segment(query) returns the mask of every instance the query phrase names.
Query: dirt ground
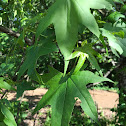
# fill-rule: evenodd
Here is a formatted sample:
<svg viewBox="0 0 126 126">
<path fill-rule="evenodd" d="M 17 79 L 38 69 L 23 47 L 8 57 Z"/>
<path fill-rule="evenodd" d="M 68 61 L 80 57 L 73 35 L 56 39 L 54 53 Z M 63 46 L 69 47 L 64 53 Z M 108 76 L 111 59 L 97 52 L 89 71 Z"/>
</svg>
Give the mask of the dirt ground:
<svg viewBox="0 0 126 126">
<path fill-rule="evenodd" d="M 94 101 L 98 109 L 98 113 L 99 113 L 103 112 L 102 113 L 105 117 L 109 118 L 109 119 L 113 117 L 115 113 L 109 110 L 112 108 L 117 107 L 118 101 L 118 94 L 115 92 L 100 90 L 89 90 L 90 93 L 93 98 Z M 25 91 L 23 101 L 29 101 L 29 102 L 31 105 L 30 109 L 34 109 L 36 104 L 47 91 L 47 89 L 45 89 L 39 88 L 39 89 L 27 91 Z M 40 115 L 38 116 L 38 114 L 34 115 L 34 118 L 30 117 L 30 116 L 29 114 L 29 118 L 25 119 L 27 120 L 23 120 L 23 124 L 20 125 L 23 126 L 42 126 L 42 121 L 41 124 L 37 122 L 36 121 L 40 119 L 40 116 L 43 120 L 43 122 L 46 118 L 47 111 L 49 110 L 49 107 L 45 107 L 47 108 L 43 108 L 38 112 L 42 114 Z M 14 100 L 16 96 L 16 94 L 12 92 L 8 94 L 8 100 Z M 76 104 L 77 105 L 81 104 L 80 103 L 79 99 Z"/>
</svg>

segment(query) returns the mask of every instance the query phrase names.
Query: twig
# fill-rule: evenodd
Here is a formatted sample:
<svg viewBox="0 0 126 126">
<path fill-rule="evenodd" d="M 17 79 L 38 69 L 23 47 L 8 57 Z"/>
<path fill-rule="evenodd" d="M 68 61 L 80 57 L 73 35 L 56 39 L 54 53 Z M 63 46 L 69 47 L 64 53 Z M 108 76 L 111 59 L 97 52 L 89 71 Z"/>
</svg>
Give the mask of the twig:
<svg viewBox="0 0 126 126">
<path fill-rule="evenodd" d="M 2 100 L 3 98 L 8 91 L 9 90 L 5 90 L 5 91 L 1 97 Z"/>
<path fill-rule="evenodd" d="M 11 30 L 11 29 L 5 27 L 1 25 L 0 26 L 0 31 L 7 34 L 17 38 L 21 35 L 20 34 Z M 26 37 L 24 39 L 26 44 L 30 46 L 34 44 L 34 42 L 32 42 L 32 40 Z"/>
</svg>

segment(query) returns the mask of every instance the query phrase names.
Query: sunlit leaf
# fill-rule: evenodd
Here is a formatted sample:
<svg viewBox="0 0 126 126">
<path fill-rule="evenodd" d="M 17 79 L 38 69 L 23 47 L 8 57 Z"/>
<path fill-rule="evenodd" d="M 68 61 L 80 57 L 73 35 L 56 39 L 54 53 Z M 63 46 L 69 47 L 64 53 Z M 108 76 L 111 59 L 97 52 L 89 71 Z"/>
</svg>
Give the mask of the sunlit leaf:
<svg viewBox="0 0 126 126">
<path fill-rule="evenodd" d="M 88 54 L 88 58 L 87 58 L 90 62 L 96 69 L 98 71 L 100 71 L 100 67 L 95 57 L 96 56 L 99 54 L 92 48 L 91 44 L 86 44 L 82 47 L 80 47 L 75 50 L 80 51 L 84 53 Z"/>
<path fill-rule="evenodd" d="M 0 102 L 0 106 L 2 114 L 5 116 L 4 120 L 3 120 L 6 125 L 9 126 L 17 126 L 17 125 L 14 118 L 13 114 L 9 111 L 5 105 L 2 105 Z"/>
<path fill-rule="evenodd" d="M 49 90 L 47 92 L 42 98 L 39 102 L 37 106 L 34 111 L 34 113 L 46 105 L 50 104 L 52 108 L 51 125 L 54 126 L 68 126 L 71 114 L 72 114 L 73 109 L 75 102 L 75 97 L 77 97 L 81 100 L 82 104 L 81 105 L 85 112 L 87 114 L 94 120 L 98 123 L 98 117 L 96 108 L 94 103 L 86 87 L 87 84 L 90 83 L 100 82 L 104 81 L 108 81 L 113 82 L 109 80 L 109 79 L 101 77 L 98 76 L 89 71 L 85 71 L 77 72 L 77 74 L 73 75 L 67 75 L 64 77 L 63 78 L 63 73 L 61 73 L 56 70 L 52 68 L 50 69 L 50 73 L 43 76 L 42 75 L 43 80 L 46 84 L 50 86 Z"/>
<path fill-rule="evenodd" d="M 0 77 L 0 88 L 1 88 L 9 90 L 15 90 L 12 86 L 5 81 L 4 82 L 4 78 L 2 77 Z"/>
<path fill-rule="evenodd" d="M 66 73 L 69 61 L 66 60 L 71 54 L 77 41 L 77 37 L 79 24 L 83 24 L 85 26 L 93 33 L 94 33 L 98 38 L 100 34 L 99 29 L 94 17 L 91 13 L 90 9 L 104 9 L 102 8 L 112 9 L 112 0 L 87 0 L 57 0 L 48 10 L 48 11 L 45 17 L 41 19 L 36 34 L 36 41 L 39 36 L 49 25 L 53 23 L 54 25 L 56 37 L 57 42 L 62 54 L 64 55 L 65 61 L 65 66 L 64 73 Z M 61 17 L 62 15 L 62 19 Z"/>
<path fill-rule="evenodd" d="M 122 14 L 116 11 L 112 13 L 108 16 L 108 20 L 112 22 L 113 23 L 114 23 L 120 19 L 121 18 L 125 18 L 125 15 Z"/>
<path fill-rule="evenodd" d="M 108 39 L 109 45 L 111 48 L 114 54 L 119 57 L 119 56 L 116 51 L 118 51 L 119 54 L 122 54 L 123 52 L 123 51 L 121 47 L 118 42 L 118 40 L 112 33 L 105 29 L 101 28 L 101 29 L 103 36 L 107 37 Z"/>
<path fill-rule="evenodd" d="M 122 36 L 126 38 L 126 24 L 124 23 L 118 22 L 120 23 L 116 23 L 113 25 L 110 23 L 108 23 L 104 24 L 104 29 L 108 30 L 109 32 L 114 33 L 116 32 L 121 34 L 120 31 L 124 31 L 123 32 L 121 36 L 122 38 Z M 123 33 L 124 33 L 124 34 L 123 35 Z"/>
<path fill-rule="evenodd" d="M 81 53 L 79 58 L 78 61 L 78 62 L 73 73 L 74 74 L 75 74 L 80 70 L 83 65 L 85 61 L 88 56 L 89 55 L 85 53 Z"/>
<path fill-rule="evenodd" d="M 2 25 L 2 17 L 0 17 L 0 25 Z"/>
</svg>

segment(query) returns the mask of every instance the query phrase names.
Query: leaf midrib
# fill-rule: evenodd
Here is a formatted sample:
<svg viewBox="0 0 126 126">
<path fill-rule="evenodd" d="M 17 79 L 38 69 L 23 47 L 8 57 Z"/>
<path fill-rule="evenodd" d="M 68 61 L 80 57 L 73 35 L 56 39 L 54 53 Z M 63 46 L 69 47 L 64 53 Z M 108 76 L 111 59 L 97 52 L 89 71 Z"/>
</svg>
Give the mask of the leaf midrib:
<svg viewBox="0 0 126 126">
<path fill-rule="evenodd" d="M 66 100 L 67 89 L 68 81 L 66 81 L 66 86 L 65 95 L 64 100 L 65 98 Z M 64 113 L 64 109 L 65 105 L 64 107 L 65 100 L 63 102 L 63 109 L 62 109 Z M 61 126 L 62 124 L 62 119 L 64 122 L 63 118 L 63 114 L 62 113 L 61 122 Z"/>
</svg>

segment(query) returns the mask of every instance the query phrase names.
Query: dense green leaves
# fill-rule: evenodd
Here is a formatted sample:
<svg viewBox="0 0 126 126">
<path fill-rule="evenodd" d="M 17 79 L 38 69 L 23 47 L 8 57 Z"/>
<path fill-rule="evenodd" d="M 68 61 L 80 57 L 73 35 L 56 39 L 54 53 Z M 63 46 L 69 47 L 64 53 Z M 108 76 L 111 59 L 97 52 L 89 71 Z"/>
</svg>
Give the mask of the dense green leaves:
<svg viewBox="0 0 126 126">
<path fill-rule="evenodd" d="M 114 12 L 112 13 L 108 16 L 108 20 L 109 20 L 113 23 L 114 23 L 120 19 L 118 18 L 124 18 L 126 17 L 122 14 L 118 12 Z"/>
<path fill-rule="evenodd" d="M 111 46 L 112 51 L 115 55 L 119 57 L 119 54 L 122 55 L 126 56 L 125 55 L 125 45 L 126 31 L 125 23 L 120 23 L 120 22 L 116 24 L 115 23 L 112 27 L 112 24 L 108 23 L 107 22 L 104 26 L 104 28 L 101 28 L 102 34 L 103 36 L 107 37 L 109 44 L 110 48 Z"/>
<path fill-rule="evenodd" d="M 6 106 L 0 103 L 0 107 L 1 111 L 4 116 L 3 122 L 8 126 L 17 126 L 17 125 L 15 121 L 14 117 L 10 111 L 8 110 Z"/>
<path fill-rule="evenodd" d="M 114 0 L 112 1 L 120 3 L 124 4 L 123 0 Z"/>
<path fill-rule="evenodd" d="M 116 22 L 113 26 L 111 23 L 108 23 L 104 24 L 104 29 L 105 29 L 114 34 L 116 33 L 120 33 L 121 31 L 121 34 L 119 35 L 122 39 L 123 38 L 125 37 L 126 39 L 126 24 L 121 22 L 120 20 L 117 24 Z"/>
<path fill-rule="evenodd" d="M 5 81 L 4 82 L 4 78 L 2 77 L 0 77 L 0 88 L 11 90 L 15 90 L 12 86 Z"/>
<path fill-rule="evenodd" d="M 82 104 L 81 105 L 85 112 L 87 114 L 94 120 L 97 122 L 98 122 L 97 117 L 98 119 L 96 108 L 92 99 L 86 87 L 86 86 L 88 83 L 92 83 L 106 81 L 110 81 L 109 79 L 101 77 L 98 76 L 89 71 L 81 71 L 74 75 L 67 75 L 64 77 L 63 78 L 63 74 L 52 68 L 50 69 L 50 73 L 42 76 L 43 81 L 50 87 L 48 91 L 43 97 L 38 104 L 34 112 L 38 111 L 40 109 L 46 105 L 50 104 L 52 108 L 52 126 L 67 126 L 69 123 L 70 118 L 75 102 L 75 97 L 77 97 L 81 100 Z"/>
<path fill-rule="evenodd" d="M 102 30 L 102 34 L 108 38 L 108 41 L 111 48 L 114 54 L 119 57 L 118 53 L 115 51 L 118 51 L 120 55 L 121 53 L 122 55 L 123 51 L 122 48 L 120 46 L 116 37 L 110 32 L 104 29 L 100 29 Z"/>
<path fill-rule="evenodd" d="M 76 42 L 77 40 L 78 28 L 79 24 L 83 24 L 85 26 L 98 37 L 99 37 L 100 34 L 97 23 L 96 23 L 95 19 L 91 13 L 90 10 L 90 8 L 95 9 L 101 9 L 103 8 L 112 9 L 112 5 L 111 4 L 109 4 L 113 2 L 110 0 L 109 2 L 105 0 L 75 0 L 57 0 L 48 10 L 48 12 L 46 16 L 40 20 L 40 23 L 37 30 L 36 35 L 36 41 L 39 36 L 49 25 L 53 23 L 54 25 L 56 35 L 56 39 L 59 47 L 66 60 L 73 50 Z M 68 62 L 67 60 L 65 63 L 65 73 L 66 73 Z M 62 19 L 61 17 L 62 15 Z"/>
<path fill-rule="evenodd" d="M 126 5 L 125 5 L 123 6 L 122 6 L 120 11 L 123 13 L 125 13 L 126 11 Z"/>
</svg>

